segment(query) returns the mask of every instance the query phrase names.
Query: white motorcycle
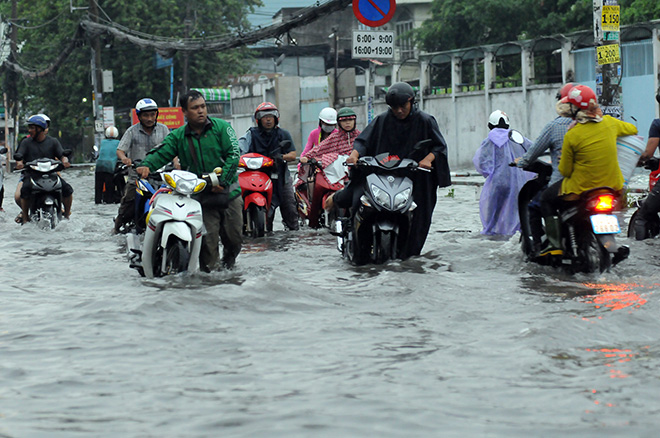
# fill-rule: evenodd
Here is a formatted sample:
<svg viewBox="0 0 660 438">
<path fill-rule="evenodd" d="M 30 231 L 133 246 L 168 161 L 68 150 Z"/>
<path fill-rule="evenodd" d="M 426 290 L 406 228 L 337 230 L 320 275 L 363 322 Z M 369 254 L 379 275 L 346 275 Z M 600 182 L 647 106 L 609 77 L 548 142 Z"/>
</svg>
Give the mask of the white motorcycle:
<svg viewBox="0 0 660 438">
<path fill-rule="evenodd" d="M 151 278 L 176 274 L 182 272 L 195 272 L 199 270 L 199 260 L 203 231 L 202 205 L 190 195 L 202 192 L 208 183 L 191 172 L 179 170 L 161 173 L 164 185 L 151 197 L 149 211 L 146 218 L 146 227 L 142 244 L 140 245 L 138 235 L 130 232 L 128 246 L 131 253 L 131 267 L 136 268 L 143 277 Z M 138 185 L 144 182 L 139 178 Z"/>
</svg>

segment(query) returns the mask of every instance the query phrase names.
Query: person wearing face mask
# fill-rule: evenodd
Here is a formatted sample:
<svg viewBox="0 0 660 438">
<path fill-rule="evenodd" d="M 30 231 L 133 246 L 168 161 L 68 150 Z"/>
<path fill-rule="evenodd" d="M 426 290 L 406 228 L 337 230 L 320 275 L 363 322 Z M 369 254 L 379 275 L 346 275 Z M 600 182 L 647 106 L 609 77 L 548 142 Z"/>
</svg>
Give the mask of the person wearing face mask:
<svg viewBox="0 0 660 438">
<path fill-rule="evenodd" d="M 320 144 L 301 154 L 300 162 L 305 163 L 312 158 L 322 162 L 323 169 L 336 160 L 339 155 L 347 155 L 352 151 L 355 138 L 361 133 L 356 128 L 356 124 L 357 114 L 350 108 L 341 108 L 337 114 L 337 118 L 339 129 L 336 129 L 324 140 Z"/>
<path fill-rule="evenodd" d="M 286 163 L 296 160 L 296 151 L 292 136 L 288 131 L 279 127 L 280 114 L 278 109 L 272 102 L 263 102 L 256 108 L 254 116 L 257 126 L 250 128 L 239 140 L 239 146 L 242 155 L 247 153 L 254 152 L 274 159 L 277 167 L 277 179 L 273 180 L 273 193 L 271 205 L 267 218 L 267 230 L 272 231 L 275 210 L 279 207 L 285 227 L 290 230 L 299 230 L 298 216 L 291 175 Z"/>
<path fill-rule="evenodd" d="M 307 143 L 301 154 L 301 157 L 306 155 L 313 147 L 317 146 L 334 132 L 336 132 L 337 124 L 337 111 L 329 106 L 321 110 L 319 114 L 319 126 L 310 133 Z M 300 165 L 298 169 L 300 170 Z"/>
</svg>

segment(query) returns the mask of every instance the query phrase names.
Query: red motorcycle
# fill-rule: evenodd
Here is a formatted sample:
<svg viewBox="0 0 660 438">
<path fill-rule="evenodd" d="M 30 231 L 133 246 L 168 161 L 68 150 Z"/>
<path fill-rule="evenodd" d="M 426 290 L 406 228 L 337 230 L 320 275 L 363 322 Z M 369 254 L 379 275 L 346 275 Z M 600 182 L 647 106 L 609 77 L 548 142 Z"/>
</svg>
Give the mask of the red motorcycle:
<svg viewBox="0 0 660 438">
<path fill-rule="evenodd" d="M 273 159 L 257 153 L 248 153 L 241 156 L 239 162 L 238 166 L 241 171 L 238 178 L 244 200 L 243 219 L 243 233 L 252 237 L 263 237 L 266 229 L 267 216 L 271 205 L 273 192 L 273 181 L 277 176 L 275 163 Z"/>
<path fill-rule="evenodd" d="M 326 226 L 330 226 L 330 218 L 326 216 L 325 208 L 326 199 L 335 192 L 343 188 L 343 179 L 333 183 L 328 178 L 323 169 L 321 163 L 314 159 L 310 159 L 307 163 L 301 163 L 301 168 L 299 177 L 303 182 L 296 187 L 295 193 L 299 215 L 302 223 L 306 221 L 311 228 L 318 228 Z"/>
</svg>

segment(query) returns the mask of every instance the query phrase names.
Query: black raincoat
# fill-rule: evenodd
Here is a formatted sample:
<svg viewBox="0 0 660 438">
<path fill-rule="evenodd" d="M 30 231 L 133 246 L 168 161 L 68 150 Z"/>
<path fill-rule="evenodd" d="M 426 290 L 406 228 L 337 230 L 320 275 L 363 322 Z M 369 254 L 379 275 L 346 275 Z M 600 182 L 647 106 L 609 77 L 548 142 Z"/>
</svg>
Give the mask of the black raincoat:
<svg viewBox="0 0 660 438">
<path fill-rule="evenodd" d="M 355 140 L 354 145 L 360 156 L 374 156 L 385 152 L 404 158 L 410 158 L 420 162 L 429 152 L 435 155 L 432 172 L 415 172 L 411 175 L 414 185 L 413 198 L 417 206 L 413 213 L 410 238 L 405 253 L 401 256 L 406 257 L 420 254 L 428 234 L 437 198 L 437 188 L 451 186 L 451 181 L 447 157 L 447 146 L 434 117 L 420 110 L 415 105 L 406 119 L 400 120 L 389 110 L 377 116 Z M 433 140 L 429 148 L 413 151 L 413 147 L 419 142 L 427 139 Z M 352 203 L 353 194 L 346 200 Z"/>
</svg>

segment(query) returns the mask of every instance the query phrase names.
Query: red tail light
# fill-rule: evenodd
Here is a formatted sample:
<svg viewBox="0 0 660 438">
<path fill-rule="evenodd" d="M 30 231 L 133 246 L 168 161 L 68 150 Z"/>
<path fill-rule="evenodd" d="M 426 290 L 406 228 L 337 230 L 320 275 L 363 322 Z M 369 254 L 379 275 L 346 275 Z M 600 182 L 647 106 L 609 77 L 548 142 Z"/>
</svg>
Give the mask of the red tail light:
<svg viewBox="0 0 660 438">
<path fill-rule="evenodd" d="M 589 200 L 586 207 L 590 210 L 596 212 L 603 213 L 610 212 L 615 209 L 616 205 L 616 197 L 611 194 L 603 194 L 595 197 Z"/>
</svg>

